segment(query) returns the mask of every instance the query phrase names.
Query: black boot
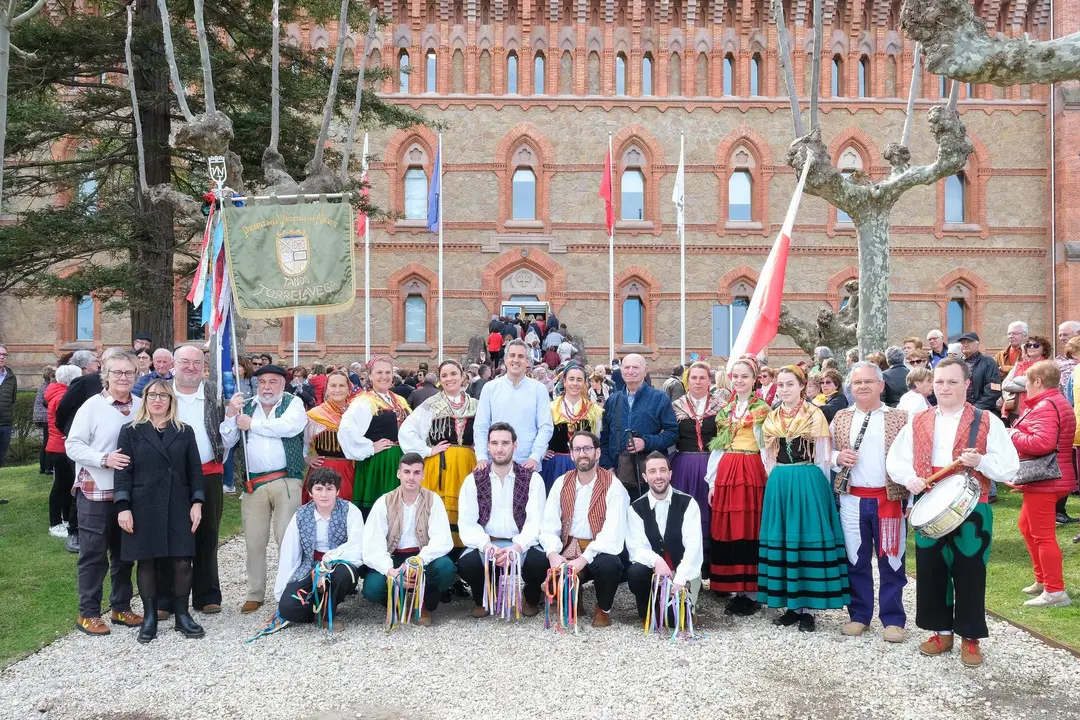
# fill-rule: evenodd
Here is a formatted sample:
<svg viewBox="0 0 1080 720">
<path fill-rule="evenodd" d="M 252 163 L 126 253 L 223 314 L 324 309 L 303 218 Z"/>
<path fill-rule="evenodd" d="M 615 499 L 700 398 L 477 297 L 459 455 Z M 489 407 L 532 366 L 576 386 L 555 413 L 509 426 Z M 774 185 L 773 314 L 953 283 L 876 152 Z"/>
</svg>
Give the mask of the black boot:
<svg viewBox="0 0 1080 720">
<path fill-rule="evenodd" d="M 157 604 L 156 599 L 142 596 L 143 612 L 143 620 L 138 632 L 137 641 L 142 644 L 146 644 L 156 638 L 158 629 L 157 608 Z"/>
<path fill-rule="evenodd" d="M 203 627 L 195 622 L 189 613 L 188 602 L 188 598 L 186 597 L 174 597 L 173 608 L 175 619 L 175 629 L 180 632 L 187 638 L 191 639 L 196 638 L 201 638 L 205 635 Z"/>
</svg>

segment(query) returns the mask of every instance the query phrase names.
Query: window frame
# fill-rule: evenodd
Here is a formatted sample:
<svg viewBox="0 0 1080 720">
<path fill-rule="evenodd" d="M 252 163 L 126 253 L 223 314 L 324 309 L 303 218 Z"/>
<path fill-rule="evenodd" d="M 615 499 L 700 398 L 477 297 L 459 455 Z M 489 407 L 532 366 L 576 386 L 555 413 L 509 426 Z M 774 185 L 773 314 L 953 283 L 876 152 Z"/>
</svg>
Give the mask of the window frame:
<svg viewBox="0 0 1080 720">
<path fill-rule="evenodd" d="M 396 91 L 401 94 L 408 94 L 410 90 L 410 86 L 411 64 L 409 54 L 407 49 L 401 49 L 398 54 L 398 78 Z"/>
<path fill-rule="evenodd" d="M 519 59 L 516 52 L 512 50 L 507 53 L 505 66 L 506 74 L 505 81 L 507 95 L 515 95 L 520 94 L 520 79 L 519 75 L 520 67 Z"/>
<path fill-rule="evenodd" d="M 438 94 L 438 54 L 433 48 L 429 48 L 425 54 L 425 92 L 428 94 Z"/>
</svg>

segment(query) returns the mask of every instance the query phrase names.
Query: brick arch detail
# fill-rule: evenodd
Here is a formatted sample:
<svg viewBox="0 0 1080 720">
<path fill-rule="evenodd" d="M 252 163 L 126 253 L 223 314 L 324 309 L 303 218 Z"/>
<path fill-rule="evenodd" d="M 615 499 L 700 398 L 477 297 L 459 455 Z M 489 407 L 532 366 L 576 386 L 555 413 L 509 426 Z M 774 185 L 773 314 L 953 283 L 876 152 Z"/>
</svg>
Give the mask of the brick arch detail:
<svg viewBox="0 0 1080 720">
<path fill-rule="evenodd" d="M 630 352 L 637 352 L 652 359 L 659 357 L 658 345 L 655 336 L 655 322 L 660 300 L 661 283 L 649 270 L 642 266 L 630 265 L 618 272 L 615 277 L 616 306 L 615 311 L 615 332 L 616 344 L 615 353 L 622 354 Z M 624 345 L 621 340 L 623 336 L 623 321 L 622 304 L 628 296 L 623 287 L 636 280 L 642 287 L 639 296 L 645 307 L 642 345 Z"/>
<path fill-rule="evenodd" d="M 501 289 L 503 280 L 512 273 L 523 268 L 531 270 L 544 278 L 547 288 L 539 300 L 548 302 L 553 313 L 557 314 L 561 311 L 566 301 L 566 271 L 563 266 L 546 253 L 534 248 L 508 250 L 489 262 L 483 269 L 481 281 L 482 299 L 490 314 L 498 313 L 501 300 Z"/>
<path fill-rule="evenodd" d="M 740 281 L 744 281 L 754 286 L 759 282 L 759 272 L 751 267 L 745 265 L 734 268 L 719 279 L 717 285 L 717 293 L 716 298 L 718 303 L 725 305 L 730 305 L 733 301 L 734 297 L 730 289 Z"/>
<path fill-rule="evenodd" d="M 970 297 L 965 298 L 970 320 L 970 330 L 981 334 L 983 314 L 983 304 L 981 297 L 989 292 L 989 284 L 977 274 L 965 267 L 958 267 L 942 276 L 937 282 L 935 287 L 939 312 L 939 327 L 947 333 L 947 321 L 948 305 L 951 299 L 949 288 L 959 283 L 963 285 L 970 291 Z"/>
<path fill-rule="evenodd" d="M 660 214 L 660 198 L 659 187 L 661 171 L 665 164 L 663 149 L 653 134 L 640 124 L 635 123 L 624 127 L 612 138 L 613 189 L 616 223 L 621 222 L 621 197 L 622 157 L 630 145 L 638 145 L 646 156 L 641 169 L 645 176 L 645 220 L 652 223 L 652 233 L 658 236 L 662 229 Z"/>
<path fill-rule="evenodd" d="M 969 134 L 974 149 L 963 169 L 966 181 L 965 196 L 965 212 L 967 221 L 961 228 L 959 235 L 974 235 L 984 239 L 989 238 L 989 229 L 986 210 L 986 185 L 991 172 L 990 156 L 985 145 L 977 136 Z M 941 239 L 944 235 L 955 233 L 952 226 L 947 233 L 945 226 L 945 178 L 936 183 L 937 209 L 935 227 L 935 237 Z"/>
<path fill-rule="evenodd" d="M 415 126 L 410 128 L 399 130 L 391 137 L 386 146 L 382 166 L 389 179 L 388 205 L 391 212 L 404 213 L 404 195 L 403 186 L 404 174 L 408 166 L 403 157 L 405 151 L 415 143 L 424 147 L 427 155 L 427 161 L 424 166 L 430 184 L 435 155 L 438 147 L 438 137 L 426 126 Z M 393 221 L 387 223 L 387 231 L 393 232 Z"/>
<path fill-rule="evenodd" d="M 850 146 L 854 147 L 861 155 L 864 163 L 863 171 L 867 174 L 873 176 L 872 168 L 877 164 L 881 156 L 877 145 L 865 131 L 855 127 L 847 127 L 833 138 L 829 146 L 829 153 L 832 163 L 837 163 L 843 150 Z"/>
<path fill-rule="evenodd" d="M 391 274 L 387 279 L 387 298 L 391 305 L 391 326 L 390 355 L 396 357 L 405 351 L 413 355 L 417 352 L 434 358 L 437 351 L 437 342 L 436 338 L 438 305 L 441 299 L 438 293 L 438 275 L 429 268 L 416 262 L 412 262 Z M 426 290 L 421 293 L 427 305 L 426 318 L 426 349 L 405 345 L 405 301 L 408 295 L 404 290 L 404 286 L 414 278 L 426 285 Z"/>
<path fill-rule="evenodd" d="M 522 122 L 506 133 L 498 142 L 495 153 L 495 164 L 499 190 L 497 232 L 512 232 L 517 228 L 507 228 L 506 224 L 512 213 L 512 195 L 513 153 L 523 145 L 529 146 L 538 157 L 532 166 L 536 176 L 537 186 L 536 213 L 538 221 L 543 223 L 543 228 L 529 228 L 525 231 L 541 231 L 547 233 L 551 231 L 550 207 L 550 197 L 554 158 L 554 149 L 549 139 L 536 126 L 529 122 Z"/>
<path fill-rule="evenodd" d="M 827 300 L 835 311 L 839 311 L 842 298 L 843 285 L 849 280 L 858 278 L 859 274 L 858 268 L 854 266 L 848 266 L 831 276 L 826 282 L 826 288 Z"/>
<path fill-rule="evenodd" d="M 101 326 L 102 312 L 102 303 L 110 296 L 91 293 L 94 300 L 93 337 L 92 343 L 87 341 L 76 341 L 77 308 L 78 302 L 73 298 L 56 299 L 55 304 L 55 315 L 56 329 L 54 341 L 54 351 L 59 354 L 68 350 L 87 349 L 102 350 L 104 346 Z M 57 276 L 61 278 L 67 278 L 76 272 L 85 261 L 79 260 L 56 272 Z"/>
<path fill-rule="evenodd" d="M 746 147 L 754 158 L 754 167 L 750 168 L 752 183 L 752 222 L 761 224 L 763 236 L 768 234 L 770 228 L 769 213 L 769 187 L 775 171 L 775 162 L 768 141 L 751 126 L 744 124 L 734 129 L 724 137 L 717 149 L 715 175 L 718 181 L 718 205 L 717 232 L 722 233 L 727 221 L 728 193 L 728 184 L 732 170 L 731 163 L 732 155 L 739 146 Z"/>
</svg>

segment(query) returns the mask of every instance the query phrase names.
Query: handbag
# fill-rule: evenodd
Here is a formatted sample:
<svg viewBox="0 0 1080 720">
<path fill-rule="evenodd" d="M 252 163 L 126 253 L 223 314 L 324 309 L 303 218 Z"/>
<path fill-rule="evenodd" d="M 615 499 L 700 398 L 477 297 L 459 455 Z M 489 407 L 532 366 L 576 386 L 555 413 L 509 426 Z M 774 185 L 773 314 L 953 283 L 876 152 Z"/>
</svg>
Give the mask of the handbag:
<svg viewBox="0 0 1080 720">
<path fill-rule="evenodd" d="M 1036 482 L 1061 478 L 1062 474 L 1057 459 L 1057 452 L 1056 448 L 1049 453 L 1033 458 L 1020 461 L 1017 476 L 1011 481 L 1012 485 L 1021 486 Z M 1015 425 L 1019 425 L 1032 410 L 1028 410 Z M 1055 405 L 1055 412 L 1057 412 L 1060 428 L 1060 413 Z"/>
</svg>

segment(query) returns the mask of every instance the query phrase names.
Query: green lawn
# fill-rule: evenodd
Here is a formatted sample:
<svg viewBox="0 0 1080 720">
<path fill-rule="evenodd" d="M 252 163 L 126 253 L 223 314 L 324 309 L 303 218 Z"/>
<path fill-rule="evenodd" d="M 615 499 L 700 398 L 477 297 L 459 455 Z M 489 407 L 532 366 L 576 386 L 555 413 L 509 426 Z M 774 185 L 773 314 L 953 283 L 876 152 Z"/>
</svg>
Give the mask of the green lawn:
<svg viewBox="0 0 1080 720">
<path fill-rule="evenodd" d="M 0 497 L 9 501 L 0 507 L 0 574 L 0 608 L 4 609 L 3 631 L 0 635 L 0 668 L 73 630 L 77 609 L 75 555 L 64 550 L 63 541 L 48 535 L 48 497 L 53 478 L 39 474 L 36 463 L 28 466 L 0 469 Z M 226 496 L 220 535 L 227 538 L 240 532 L 240 504 L 236 496 Z M 107 602 L 109 591 L 107 578 L 103 598 Z"/>
<path fill-rule="evenodd" d="M 1031 559 L 1017 525 L 1022 499 L 1021 495 L 1000 486 L 1000 501 L 993 506 L 994 522 L 991 556 L 987 584 L 987 608 L 1011 620 L 1080 651 L 1080 546 L 1070 542 L 1080 530 L 1080 525 L 1074 524 L 1058 528 L 1057 536 L 1064 555 L 1064 576 L 1066 587 L 1074 601 L 1072 606 L 1065 608 L 1039 609 L 1024 607 L 1023 602 L 1030 598 L 1020 590 L 1034 581 Z M 908 573 L 914 573 L 914 544 L 909 532 Z M 1069 512 L 1073 515 L 1080 514 L 1080 505 L 1073 497 L 1069 502 Z"/>
</svg>

